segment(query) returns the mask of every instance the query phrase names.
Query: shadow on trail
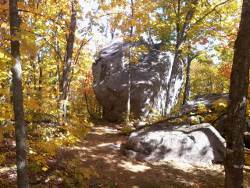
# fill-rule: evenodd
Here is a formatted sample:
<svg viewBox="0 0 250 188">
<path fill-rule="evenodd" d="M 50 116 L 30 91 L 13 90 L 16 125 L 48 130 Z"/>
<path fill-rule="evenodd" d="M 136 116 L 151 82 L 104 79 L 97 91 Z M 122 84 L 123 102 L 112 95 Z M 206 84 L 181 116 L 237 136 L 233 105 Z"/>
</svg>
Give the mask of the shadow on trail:
<svg viewBox="0 0 250 188">
<path fill-rule="evenodd" d="M 181 187 L 223 187 L 223 168 L 220 166 L 215 166 L 200 168 L 202 167 L 193 167 L 190 165 L 183 163 L 170 162 L 168 163 L 148 163 L 141 161 L 136 161 L 123 156 L 120 152 L 120 146 L 127 138 L 126 136 L 122 136 L 116 128 L 105 126 L 95 126 L 83 141 L 83 143 L 77 147 L 72 148 L 68 151 L 64 151 L 75 155 L 73 157 L 79 159 L 79 164 L 93 168 L 97 174 L 93 176 L 88 180 L 87 185 L 90 188 L 130 188 L 167 188 L 172 187 L 176 188 Z"/>
</svg>

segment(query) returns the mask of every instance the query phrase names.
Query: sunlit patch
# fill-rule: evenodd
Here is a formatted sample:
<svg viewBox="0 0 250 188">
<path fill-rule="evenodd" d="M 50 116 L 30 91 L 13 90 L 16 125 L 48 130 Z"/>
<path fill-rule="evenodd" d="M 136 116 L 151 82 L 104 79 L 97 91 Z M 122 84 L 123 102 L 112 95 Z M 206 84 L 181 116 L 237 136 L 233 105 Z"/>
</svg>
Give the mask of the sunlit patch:
<svg viewBox="0 0 250 188">
<path fill-rule="evenodd" d="M 98 156 L 94 154 L 90 155 L 88 155 L 94 158 L 98 158 Z"/>
<path fill-rule="evenodd" d="M 16 168 L 17 170 L 16 165 L 11 165 L 13 166 L 5 167 L 0 167 L 0 175 L 5 175 L 3 174 L 8 175 L 6 176 L 9 181 L 16 181 L 17 175 L 16 170 Z"/>
<path fill-rule="evenodd" d="M 217 174 L 223 172 L 224 169 L 222 165 L 218 164 L 211 164 L 213 165 L 202 163 L 204 164 L 194 165 L 196 164 L 191 164 L 184 162 L 172 160 L 167 161 L 169 162 L 161 161 L 163 162 L 153 162 L 152 165 L 157 166 L 161 166 L 161 167 L 165 166 L 169 168 L 170 167 L 177 169 L 178 169 L 187 173 L 191 173 L 193 174 L 197 173 L 197 170 L 199 170 L 203 171 L 208 170 L 212 172 L 217 173 Z"/>
<path fill-rule="evenodd" d="M 103 143 L 96 146 L 99 147 L 106 147 L 111 149 L 118 150 L 120 149 L 120 144 L 108 143 Z"/>
<path fill-rule="evenodd" d="M 0 173 L 6 173 L 12 171 L 16 171 L 16 165 L 15 165 L 11 167 L 4 167 L 0 168 Z"/>
<path fill-rule="evenodd" d="M 117 165 L 120 167 L 124 168 L 126 170 L 136 173 L 140 172 L 144 172 L 152 168 L 150 168 L 150 167 L 142 163 L 140 164 L 133 164 L 132 162 L 128 161 L 121 161 L 121 163 Z"/>
<path fill-rule="evenodd" d="M 79 147 L 80 146 L 72 146 L 70 147 L 64 147 L 68 150 L 72 150 L 81 151 L 89 151 L 87 152 L 93 151 L 91 150 L 96 148 L 91 147 L 87 147 L 83 146 Z"/>
<path fill-rule="evenodd" d="M 95 127 L 92 129 L 94 130 L 89 133 L 92 134 L 99 135 L 110 134 L 117 134 L 118 132 L 118 130 L 116 129 L 111 128 L 106 126 L 102 127 Z"/>
<path fill-rule="evenodd" d="M 135 185 L 133 185 L 132 188 L 141 188 L 139 186 Z"/>
</svg>

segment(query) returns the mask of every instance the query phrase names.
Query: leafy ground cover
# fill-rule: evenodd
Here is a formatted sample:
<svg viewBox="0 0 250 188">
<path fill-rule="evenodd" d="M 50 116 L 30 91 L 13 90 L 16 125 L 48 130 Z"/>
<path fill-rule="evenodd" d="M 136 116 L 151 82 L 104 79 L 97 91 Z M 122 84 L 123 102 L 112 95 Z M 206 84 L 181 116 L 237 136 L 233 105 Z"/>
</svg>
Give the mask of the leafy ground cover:
<svg viewBox="0 0 250 188">
<path fill-rule="evenodd" d="M 169 161 L 169 163 L 150 163 L 132 160 L 121 154 L 120 150 L 120 145 L 126 140 L 127 136 L 121 134 L 121 129 L 122 125 L 96 125 L 92 127 L 90 131 L 86 131 L 86 128 L 80 133 L 77 127 L 77 134 L 62 127 L 53 127 L 49 129 L 44 125 L 38 126 L 34 126 L 33 130 L 32 139 L 29 135 L 29 163 L 31 187 L 62 187 L 111 188 L 115 187 L 120 188 L 125 188 L 129 187 L 138 188 L 192 187 L 223 187 L 223 178 L 224 180 L 223 166 L 219 165 L 207 166 L 202 167 L 192 166 L 184 163 Z M 0 184 L 4 186 L 15 187 L 15 181 L 16 177 L 15 170 L 14 143 L 11 138 L 0 148 L 1 152 Z M 51 140 L 52 136 L 57 139 Z M 36 133 L 36 129 L 41 130 Z"/>
</svg>

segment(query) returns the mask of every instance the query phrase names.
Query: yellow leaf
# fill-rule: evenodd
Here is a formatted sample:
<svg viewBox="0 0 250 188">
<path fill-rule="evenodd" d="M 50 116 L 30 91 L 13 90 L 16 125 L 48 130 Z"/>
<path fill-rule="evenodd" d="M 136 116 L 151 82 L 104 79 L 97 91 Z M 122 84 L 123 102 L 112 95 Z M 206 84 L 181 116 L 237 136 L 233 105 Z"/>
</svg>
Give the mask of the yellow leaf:
<svg viewBox="0 0 250 188">
<path fill-rule="evenodd" d="M 48 169 L 47 167 L 42 167 L 42 170 L 46 172 Z"/>
<path fill-rule="evenodd" d="M 8 58 L 12 59 L 12 57 L 10 53 L 4 49 L 0 47 L 0 58 L 4 58 L 6 56 Z"/>
</svg>

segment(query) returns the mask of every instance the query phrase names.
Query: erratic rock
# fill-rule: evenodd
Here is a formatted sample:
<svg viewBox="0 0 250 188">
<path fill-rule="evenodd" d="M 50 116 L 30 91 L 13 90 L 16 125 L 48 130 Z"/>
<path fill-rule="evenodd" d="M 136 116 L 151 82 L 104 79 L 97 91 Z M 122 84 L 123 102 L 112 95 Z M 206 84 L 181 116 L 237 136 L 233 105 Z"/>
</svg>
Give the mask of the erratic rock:
<svg viewBox="0 0 250 188">
<path fill-rule="evenodd" d="M 103 49 L 99 52 L 98 58 L 92 67 L 94 80 L 93 85 L 94 91 L 98 101 L 103 107 L 103 118 L 109 121 L 123 121 L 127 110 L 129 71 L 130 73 L 130 80 L 131 85 L 130 94 L 131 113 L 134 118 L 146 118 L 153 114 L 153 112 L 162 113 L 165 111 L 166 101 L 166 92 L 167 86 L 170 76 L 171 66 L 171 62 L 169 59 L 168 53 L 160 52 L 158 45 L 151 46 L 139 42 L 137 43 L 125 43 L 120 41 L 116 41 Z M 138 63 L 128 65 L 129 48 L 142 46 L 143 44 L 149 51 L 139 54 Z"/>
<path fill-rule="evenodd" d="M 162 161 L 175 160 L 189 163 L 194 164 L 204 164 L 219 163 L 223 162 L 223 159 L 225 147 L 225 141 L 214 127 L 206 123 L 190 126 L 153 125 L 143 130 L 132 133 L 127 142 L 122 145 L 122 152 L 129 156 L 134 157 L 137 159 L 151 161 Z"/>
</svg>

